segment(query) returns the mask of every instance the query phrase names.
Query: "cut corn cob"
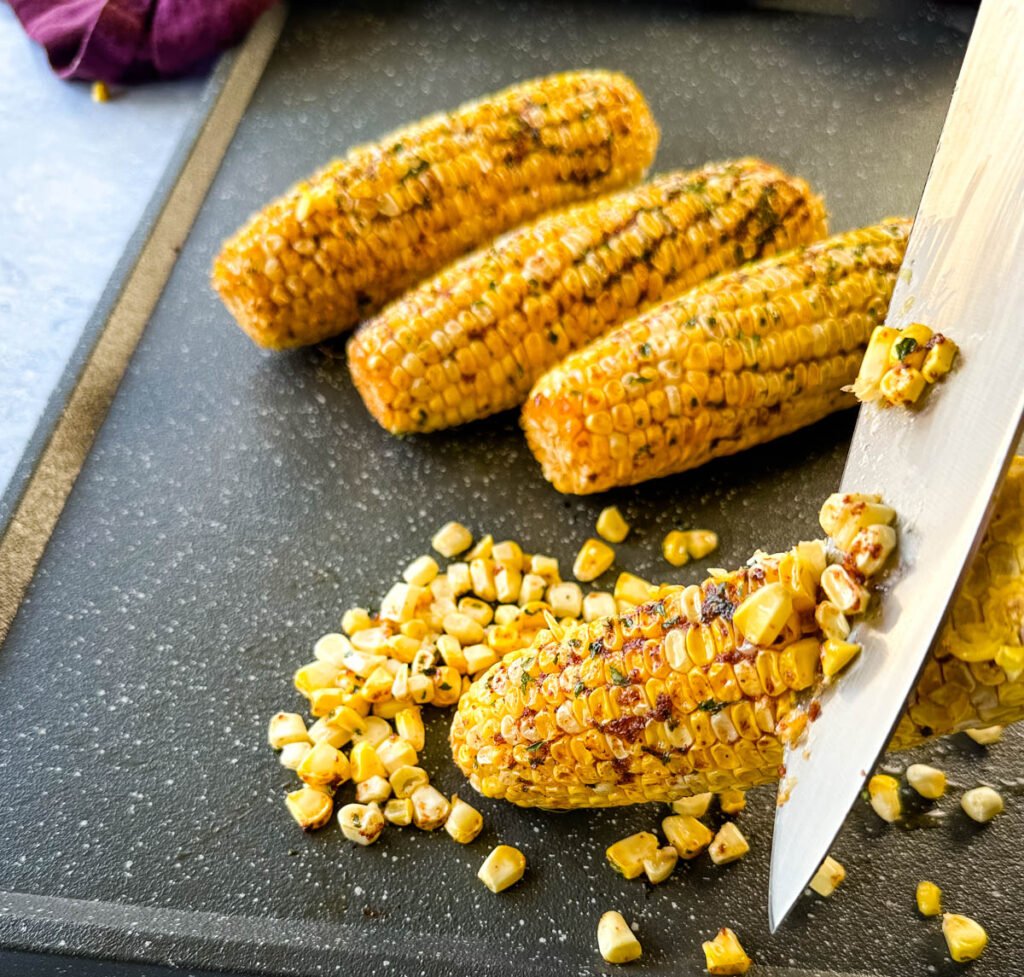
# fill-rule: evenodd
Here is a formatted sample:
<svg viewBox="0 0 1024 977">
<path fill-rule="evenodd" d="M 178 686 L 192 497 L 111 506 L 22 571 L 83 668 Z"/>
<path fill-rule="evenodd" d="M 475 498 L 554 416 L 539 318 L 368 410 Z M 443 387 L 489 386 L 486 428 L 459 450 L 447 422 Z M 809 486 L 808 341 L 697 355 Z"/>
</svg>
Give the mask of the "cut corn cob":
<svg viewBox="0 0 1024 977">
<path fill-rule="evenodd" d="M 873 327 L 884 318 L 908 237 L 910 221 L 891 219 L 881 224 L 841 235 L 722 275 L 635 318 L 568 357 L 538 380 L 524 405 L 522 421 L 531 448 L 547 478 L 559 491 L 583 495 L 678 472 L 795 430 L 855 401 L 841 389 L 853 380 Z"/>
<path fill-rule="evenodd" d="M 551 215 L 515 231 L 452 266 L 410 292 L 365 324 L 348 344 L 349 363 L 356 386 L 374 417 L 391 433 L 423 432 L 467 422 L 523 403 L 534 381 L 562 358 L 652 304 L 678 294 L 717 273 L 756 258 L 815 240 L 826 234 L 824 206 L 806 184 L 757 159 L 745 159 L 661 175 L 644 186 Z"/>
<path fill-rule="evenodd" d="M 369 145 L 355 148 L 254 215 L 224 246 L 213 267 L 213 285 L 242 328 L 262 347 L 281 349 L 313 343 L 337 335 L 461 253 L 551 208 L 588 198 L 636 182 L 651 163 L 657 144 L 657 129 L 639 90 L 621 74 L 596 71 L 559 74 L 526 82 L 448 113 L 432 116 Z"/>
</svg>

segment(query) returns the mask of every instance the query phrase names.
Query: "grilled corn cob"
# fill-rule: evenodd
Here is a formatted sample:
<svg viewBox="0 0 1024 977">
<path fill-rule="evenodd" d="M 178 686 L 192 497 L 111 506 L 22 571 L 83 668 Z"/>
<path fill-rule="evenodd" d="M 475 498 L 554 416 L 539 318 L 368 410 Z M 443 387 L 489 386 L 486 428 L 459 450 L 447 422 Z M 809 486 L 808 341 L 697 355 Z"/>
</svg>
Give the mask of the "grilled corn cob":
<svg viewBox="0 0 1024 977">
<path fill-rule="evenodd" d="M 678 472 L 790 432 L 855 402 L 842 388 L 853 381 L 872 330 L 884 318 L 909 233 L 910 221 L 892 219 L 875 226 L 855 231 L 724 274 L 633 319 L 575 353 L 540 378 L 525 403 L 522 420 L 529 443 L 548 480 L 561 492 L 585 494 Z"/>
<path fill-rule="evenodd" d="M 655 302 L 677 295 L 708 277 L 752 259 L 816 240 L 826 233 L 824 206 L 806 184 L 757 159 L 745 159 L 664 175 L 643 186 L 543 217 L 456 263 L 398 300 L 361 328 L 348 344 L 352 377 L 369 410 L 383 427 L 395 434 L 428 431 L 463 423 L 521 404 L 536 379 L 565 356 Z"/>
<path fill-rule="evenodd" d="M 786 739 L 801 725 L 797 694 L 821 679 L 818 663 L 804 654 L 809 638 L 820 641 L 812 603 L 822 595 L 816 582 L 802 594 L 777 636 L 767 646 L 737 639 L 733 611 L 748 596 L 782 580 L 789 588 L 799 578 L 798 549 L 780 558 L 760 554 L 740 571 L 716 574 L 697 588 L 671 589 L 628 614 L 565 628 L 560 638 L 542 631 L 529 649 L 511 654 L 479 678 L 461 699 L 450 736 L 454 759 L 479 792 L 523 805 L 556 808 L 598 807 L 672 799 L 692 794 L 776 781 Z M 1024 571 L 1019 560 L 1024 542 L 1024 458 L 1017 458 L 1001 491 L 992 523 L 944 632 L 928 661 L 891 746 L 909 747 L 930 736 L 1024 718 Z"/>
<path fill-rule="evenodd" d="M 542 212 L 627 185 L 640 179 L 654 157 L 658 133 L 645 101 L 630 80 L 620 74 L 596 71 L 561 74 L 526 82 L 446 114 L 435 115 L 366 146 L 355 148 L 254 215 L 224 246 L 213 267 L 213 284 L 241 327 L 262 347 L 281 349 L 313 343 L 338 334 L 459 254 Z"/>
</svg>

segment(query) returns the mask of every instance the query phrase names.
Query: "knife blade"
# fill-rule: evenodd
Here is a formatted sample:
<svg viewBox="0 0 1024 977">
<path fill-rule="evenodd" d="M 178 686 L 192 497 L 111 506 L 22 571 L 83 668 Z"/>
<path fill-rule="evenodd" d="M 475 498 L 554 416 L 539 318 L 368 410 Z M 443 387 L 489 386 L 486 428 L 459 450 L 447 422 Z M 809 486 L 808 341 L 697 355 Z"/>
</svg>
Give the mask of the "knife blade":
<svg viewBox="0 0 1024 977">
<path fill-rule="evenodd" d="M 775 822 L 770 874 L 769 924 L 776 931 L 822 861 L 888 741 L 987 522 L 993 496 L 1021 434 L 1024 391 L 1024 0 L 984 0 L 978 15 L 924 191 L 885 323 L 898 329 L 919 321 L 955 340 L 961 349 L 954 372 L 926 395 L 919 409 L 883 408 L 876 403 L 862 404 L 841 485 L 843 492 L 879 492 L 898 515 L 897 563 L 880 588 L 871 617 L 855 627 L 852 639 L 864 647 L 840 680 L 822 691 L 820 717 L 788 752 Z"/>
</svg>

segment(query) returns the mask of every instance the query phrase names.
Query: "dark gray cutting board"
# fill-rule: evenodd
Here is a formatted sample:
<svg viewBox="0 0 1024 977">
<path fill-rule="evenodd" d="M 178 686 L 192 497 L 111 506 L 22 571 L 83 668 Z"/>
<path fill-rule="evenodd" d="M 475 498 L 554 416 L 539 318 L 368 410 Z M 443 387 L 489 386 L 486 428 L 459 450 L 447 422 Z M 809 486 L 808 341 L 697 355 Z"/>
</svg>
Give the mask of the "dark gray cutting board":
<svg viewBox="0 0 1024 977">
<path fill-rule="evenodd" d="M 887 827 L 859 808 L 836 849 L 850 876 L 833 900 L 806 899 L 779 936 L 767 935 L 765 901 L 773 794 L 759 790 L 739 820 L 754 845 L 750 858 L 719 871 L 701 859 L 656 888 L 619 879 L 603 862 L 607 843 L 658 823 L 664 807 L 554 816 L 480 800 L 487 827 L 476 843 L 461 849 L 442 834 L 390 830 L 376 847 L 357 851 L 333 827 L 308 837 L 295 830 L 281 801 L 292 780 L 264 744 L 265 721 L 276 708 L 299 706 L 289 675 L 350 604 L 374 604 L 439 524 L 452 517 L 569 561 L 601 506 L 616 501 L 635 527 L 620 563 L 655 578 L 695 580 L 708 563 L 736 565 L 756 547 L 781 548 L 816 531 L 817 504 L 838 481 L 853 417 L 839 416 L 783 441 L 675 478 L 593 499 L 561 498 L 540 477 L 510 415 L 428 439 L 391 440 L 360 407 L 338 350 L 262 355 L 234 327 L 207 287 L 207 269 L 218 242 L 257 206 L 343 148 L 428 112 L 527 76 L 583 65 L 625 69 L 646 91 L 664 131 L 659 168 L 754 152 L 799 171 L 826 193 L 837 230 L 915 208 L 964 46 L 964 36 L 924 11 L 897 23 L 765 13 L 693 13 L 670 5 L 485 3 L 395 4 L 373 13 L 311 7 L 293 15 L 77 484 L 0 658 L 0 940 L 9 947 L 286 974 L 590 974 L 601 970 L 594 930 L 600 913 L 613 906 L 638 923 L 645 959 L 631 973 L 702 973 L 701 942 L 723 924 L 735 927 L 764 974 L 952 974 L 936 924 L 916 917 L 913 887 L 925 875 L 945 887 L 948 906 L 982 918 L 994 939 L 976 977 L 1009 974 L 1024 952 L 1018 847 L 1024 813 L 1012 786 L 1008 814 L 984 830 L 969 824 L 947 797 L 937 828 L 911 831 Z M 959 740 L 926 750 L 960 786 L 1017 780 L 1019 736 L 987 753 Z M 711 560 L 671 574 L 657 555 L 660 538 L 672 526 L 714 527 L 723 543 Z M 526 882 L 495 898 L 474 879 L 480 860 L 499 839 L 522 847 L 530 860 Z M 467 789 L 446 756 L 444 715 L 433 722 L 426 764 L 446 792 Z"/>
</svg>

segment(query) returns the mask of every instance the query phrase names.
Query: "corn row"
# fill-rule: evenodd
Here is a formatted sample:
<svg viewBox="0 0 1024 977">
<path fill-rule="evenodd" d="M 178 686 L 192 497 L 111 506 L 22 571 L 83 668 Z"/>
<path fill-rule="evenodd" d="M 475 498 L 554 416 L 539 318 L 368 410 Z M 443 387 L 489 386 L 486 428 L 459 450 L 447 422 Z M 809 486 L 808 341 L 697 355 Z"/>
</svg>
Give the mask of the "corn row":
<svg viewBox="0 0 1024 977">
<path fill-rule="evenodd" d="M 547 210 L 625 186 L 640 179 L 654 158 L 658 131 L 639 90 L 622 74 L 594 71 L 561 74 L 530 81 L 399 130 L 373 144 L 356 148 L 257 213 L 225 244 L 213 267 L 213 284 L 240 325 L 258 345 L 278 349 L 300 346 L 338 335 L 422 278 L 472 247 Z"/>
<path fill-rule="evenodd" d="M 679 472 L 798 429 L 855 402 L 842 388 L 853 381 L 873 328 L 883 321 L 909 233 L 910 221 L 893 218 L 881 224 L 845 234 L 722 275 L 633 319 L 570 356 L 539 379 L 524 405 L 522 421 L 531 448 L 547 478 L 560 492 L 586 494 Z"/>
<path fill-rule="evenodd" d="M 454 759 L 479 792 L 524 806 L 577 808 L 672 800 L 687 795 L 776 781 L 785 745 L 804 729 L 811 710 L 802 708 L 797 694 L 820 681 L 827 645 L 843 644 L 842 601 L 852 611 L 862 606 L 855 593 L 857 548 L 852 546 L 844 563 L 817 570 L 814 555 L 801 546 L 780 558 L 759 554 L 741 571 L 716 573 L 698 587 L 664 589 L 659 597 L 627 614 L 540 634 L 531 648 L 511 654 L 478 679 L 461 698 L 450 736 Z M 1016 721 L 1024 715 L 1024 458 L 1017 458 L 1001 491 L 992 524 L 946 627 L 910 699 L 891 746 L 903 748 L 933 736 L 977 726 Z M 751 615 L 749 599 L 770 590 L 774 599 Z M 822 604 L 835 604 L 840 616 L 819 615 Z M 844 573 L 853 584 L 845 588 L 835 586 Z M 780 589 L 789 595 L 791 604 L 779 600 Z M 858 534 L 871 528 L 853 523 Z M 753 641 L 751 621 L 759 629 Z"/>
<path fill-rule="evenodd" d="M 748 261 L 820 239 L 826 232 L 824 205 L 805 183 L 758 159 L 743 159 L 662 175 L 643 186 L 541 218 L 454 264 L 400 298 L 367 323 L 349 340 L 348 353 L 353 379 L 372 415 L 394 434 L 431 431 L 477 419 L 522 403 L 536 379 L 568 354 L 651 305 L 681 293 L 705 279 Z"/>
</svg>

